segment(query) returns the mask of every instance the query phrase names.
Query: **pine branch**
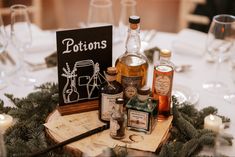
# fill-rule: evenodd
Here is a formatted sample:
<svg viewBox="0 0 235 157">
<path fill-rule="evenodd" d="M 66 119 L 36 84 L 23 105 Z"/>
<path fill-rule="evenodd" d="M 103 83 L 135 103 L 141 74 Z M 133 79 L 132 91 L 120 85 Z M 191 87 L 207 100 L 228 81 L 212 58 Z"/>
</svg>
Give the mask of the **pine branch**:
<svg viewBox="0 0 235 157">
<path fill-rule="evenodd" d="M 177 103 L 178 105 L 177 100 L 176 102 L 173 98 L 173 101 L 175 105 L 173 105 L 173 125 L 178 128 L 183 135 L 184 133 L 184 136 L 188 139 L 192 139 L 192 138 L 197 136 L 197 131 L 192 124 L 183 118 L 177 108 Z"/>
</svg>

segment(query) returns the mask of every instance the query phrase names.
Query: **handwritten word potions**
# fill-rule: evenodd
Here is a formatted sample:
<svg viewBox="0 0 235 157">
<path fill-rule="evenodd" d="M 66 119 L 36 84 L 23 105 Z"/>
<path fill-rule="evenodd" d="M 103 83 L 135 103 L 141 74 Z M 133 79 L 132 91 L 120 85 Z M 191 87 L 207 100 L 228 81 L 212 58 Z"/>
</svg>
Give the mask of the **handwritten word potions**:
<svg viewBox="0 0 235 157">
<path fill-rule="evenodd" d="M 62 52 L 64 53 L 62 54 L 68 53 L 81 51 L 85 51 L 99 49 L 105 49 L 107 46 L 107 42 L 106 40 L 90 42 L 88 43 L 85 41 L 79 41 L 76 45 L 73 39 L 71 38 L 67 38 L 62 41 L 63 46 L 64 45 L 66 45 L 66 50 Z"/>
</svg>

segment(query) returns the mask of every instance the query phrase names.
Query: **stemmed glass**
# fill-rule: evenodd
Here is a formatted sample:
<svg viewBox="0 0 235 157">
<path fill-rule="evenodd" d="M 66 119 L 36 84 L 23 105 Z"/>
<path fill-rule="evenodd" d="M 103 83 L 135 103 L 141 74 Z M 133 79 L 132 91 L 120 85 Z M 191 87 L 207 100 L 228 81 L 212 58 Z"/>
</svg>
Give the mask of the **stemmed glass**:
<svg viewBox="0 0 235 157">
<path fill-rule="evenodd" d="M 101 26 L 107 25 L 111 24 L 111 26 L 114 22 L 113 12 L 112 7 L 112 1 L 110 0 L 91 0 L 89 6 L 88 19 L 87 23 L 88 27 Z"/>
<path fill-rule="evenodd" d="M 136 15 L 136 0 L 121 0 L 120 5 L 121 3 L 120 15 L 119 22 L 119 26 L 120 34 L 121 38 L 126 39 L 127 32 L 128 28 L 128 24 L 129 24 L 128 20 L 131 15 Z"/>
<path fill-rule="evenodd" d="M 218 80 L 219 74 L 218 76 L 218 72 L 220 65 L 226 57 L 230 54 L 230 50 L 234 42 L 235 36 L 235 16 L 224 14 L 220 14 L 222 15 L 217 15 L 213 17 L 213 20 L 210 26 L 210 28 L 208 32 L 208 36 L 206 46 L 208 53 L 212 56 L 214 56 L 216 63 L 216 68 L 215 77 L 214 75 L 215 80 L 210 81 L 203 84 L 203 88 L 206 89 L 211 92 L 217 93 L 221 93 L 225 91 L 226 89 L 226 85 L 222 82 Z"/>
<path fill-rule="evenodd" d="M 2 55 L 2 54 L 5 50 L 7 46 L 7 38 L 4 25 L 1 15 L 0 16 L 0 55 Z M 7 83 L 5 79 L 4 80 L 5 75 L 4 71 L 1 66 L 0 69 L 1 67 L 0 72 L 0 89 L 4 88 L 5 86 L 6 88 Z"/>
<path fill-rule="evenodd" d="M 31 84 L 36 82 L 36 79 L 31 77 L 27 75 L 24 62 L 24 57 L 26 49 L 30 47 L 32 42 L 32 36 L 31 32 L 29 16 L 27 8 L 25 5 L 17 4 L 11 6 L 11 40 L 13 44 L 19 52 L 20 54 L 19 53 L 20 64 L 22 69 L 19 72 L 17 79 L 13 80 L 14 83 L 18 85 L 31 85 Z"/>
<path fill-rule="evenodd" d="M 233 90 L 232 91 L 228 91 L 224 96 L 224 99 L 231 104 L 235 104 L 235 52 L 234 55 L 234 59 L 231 59 L 230 72 L 233 83 L 233 88 L 232 86 Z"/>
</svg>

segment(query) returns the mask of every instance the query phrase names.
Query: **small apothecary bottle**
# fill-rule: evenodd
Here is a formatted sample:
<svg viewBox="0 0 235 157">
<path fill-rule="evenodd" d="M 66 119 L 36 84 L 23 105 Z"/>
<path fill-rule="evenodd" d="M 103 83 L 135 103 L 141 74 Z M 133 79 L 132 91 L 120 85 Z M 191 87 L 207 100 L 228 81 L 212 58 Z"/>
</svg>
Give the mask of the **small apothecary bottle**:
<svg viewBox="0 0 235 157">
<path fill-rule="evenodd" d="M 149 97 L 150 92 L 150 88 L 146 86 L 143 87 L 138 89 L 137 92 L 137 96 L 133 97 L 126 105 L 127 115 L 127 128 L 133 130 L 141 131 L 146 133 L 149 134 L 151 133 L 155 126 L 157 121 L 158 105 L 157 101 L 153 100 Z"/>
<path fill-rule="evenodd" d="M 114 105 L 112 115 L 111 113 L 110 124 L 110 136 L 115 139 L 121 139 L 125 137 L 126 121 L 126 116 L 124 112 L 123 111 L 124 99 L 122 98 L 117 98 L 116 100 L 116 104 Z"/>
<path fill-rule="evenodd" d="M 160 121 L 168 118 L 171 114 L 171 103 L 172 89 L 173 81 L 174 69 L 174 65 L 170 60 L 171 55 L 171 51 L 165 49 L 160 51 L 160 59 L 158 63 L 154 66 L 153 80 L 152 89 L 152 95 L 155 100 L 159 101 L 158 120 L 160 120 Z"/>
<path fill-rule="evenodd" d="M 123 90 L 122 85 L 118 82 L 116 80 L 117 71 L 115 67 L 109 67 L 107 68 L 106 77 L 106 81 L 105 83 L 101 85 L 100 92 L 100 99 L 99 116 L 100 120 L 104 122 L 109 122 L 113 107 L 114 107 L 116 99 L 117 98 L 123 97 Z"/>
</svg>

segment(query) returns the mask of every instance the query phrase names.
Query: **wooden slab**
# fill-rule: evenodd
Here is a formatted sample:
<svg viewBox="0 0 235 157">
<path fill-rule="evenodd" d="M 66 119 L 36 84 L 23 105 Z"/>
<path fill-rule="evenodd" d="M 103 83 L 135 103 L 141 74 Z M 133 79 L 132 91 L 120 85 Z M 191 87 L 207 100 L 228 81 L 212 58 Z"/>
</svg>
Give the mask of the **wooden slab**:
<svg viewBox="0 0 235 157">
<path fill-rule="evenodd" d="M 81 156 L 85 151 L 85 155 L 92 156 L 102 156 L 103 150 L 108 148 L 107 146 L 111 147 L 109 142 L 116 142 L 110 138 L 111 139 L 107 139 L 109 134 L 109 130 L 106 130 L 101 133 L 97 134 L 73 143 L 66 146 L 65 146 L 64 150 L 69 152 L 76 156 Z M 167 138 L 169 136 L 168 132 L 171 125 L 171 122 L 173 117 L 171 117 L 163 124 L 162 122 L 158 122 L 157 127 L 156 125 L 154 132 L 150 135 L 153 137 L 148 137 L 146 138 L 151 138 L 156 140 L 160 138 L 160 141 L 158 147 L 160 147 Z M 46 122 L 48 123 L 52 123 L 57 120 L 61 118 L 68 118 L 68 116 L 75 116 L 79 119 L 79 116 L 87 114 L 89 116 L 92 114 L 94 118 L 95 117 L 93 114 L 97 114 L 97 119 L 93 120 L 97 122 L 98 116 L 98 111 L 91 111 L 86 113 L 70 115 L 65 116 L 61 116 L 57 109 L 54 112 L 49 115 Z M 55 132 L 46 128 L 46 132 L 47 136 L 55 142 L 57 143 L 66 140 L 66 139 L 60 136 Z M 153 148 L 150 149 L 152 150 L 146 151 L 136 150 L 135 144 L 129 147 L 134 149 L 128 149 L 128 151 L 132 154 L 148 156 L 152 154 L 153 156 Z M 113 143 L 116 144 L 123 145 L 122 141 L 120 141 L 116 140 L 117 143 Z M 168 126 L 165 131 L 161 130 L 160 129 L 164 126 Z M 105 141 L 104 144 L 106 145 L 101 145 L 98 140 L 100 140 L 100 142 Z M 136 132 L 133 134 L 139 134 L 141 135 L 143 133 Z M 127 134 L 128 137 L 130 133 L 128 129 Z M 159 136 L 158 137 L 158 133 L 163 135 Z M 76 135 L 71 135 L 74 136 Z"/>
<path fill-rule="evenodd" d="M 78 103 L 67 105 L 62 106 L 58 106 L 57 110 L 59 111 L 61 115 L 68 115 L 76 113 L 88 112 L 89 111 L 98 110 L 99 106 L 98 104 L 98 100 L 93 100 L 93 101 Z"/>
</svg>

